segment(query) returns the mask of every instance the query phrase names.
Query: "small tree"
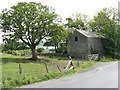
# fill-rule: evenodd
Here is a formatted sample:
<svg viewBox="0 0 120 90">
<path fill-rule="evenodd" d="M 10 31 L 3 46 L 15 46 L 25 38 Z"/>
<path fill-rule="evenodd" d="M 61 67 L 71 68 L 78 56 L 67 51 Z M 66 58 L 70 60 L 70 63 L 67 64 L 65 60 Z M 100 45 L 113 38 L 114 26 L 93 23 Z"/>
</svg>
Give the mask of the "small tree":
<svg viewBox="0 0 120 90">
<path fill-rule="evenodd" d="M 67 23 L 67 24 L 64 25 L 70 30 L 73 30 L 78 29 L 78 30 L 82 29 L 83 30 L 87 30 L 88 28 L 88 16 L 77 12 L 78 13 L 73 14 L 71 17 L 67 18 L 66 17 Z"/>
<path fill-rule="evenodd" d="M 52 29 L 55 31 L 50 34 L 51 39 L 50 37 L 49 42 L 55 46 L 55 52 L 57 52 L 57 50 L 59 47 L 60 46 L 59 43 L 64 42 L 66 43 L 66 40 L 68 36 L 68 32 L 62 27 L 64 26 L 57 25 Z"/>
<path fill-rule="evenodd" d="M 11 35 L 7 35 L 9 36 L 8 38 L 6 34 L 5 37 L 3 35 L 3 39 L 4 43 L 3 46 L 4 44 L 3 51 L 12 50 L 17 50 L 28 49 L 28 46 L 24 43 L 20 42 L 19 39 L 15 38 Z"/>
</svg>

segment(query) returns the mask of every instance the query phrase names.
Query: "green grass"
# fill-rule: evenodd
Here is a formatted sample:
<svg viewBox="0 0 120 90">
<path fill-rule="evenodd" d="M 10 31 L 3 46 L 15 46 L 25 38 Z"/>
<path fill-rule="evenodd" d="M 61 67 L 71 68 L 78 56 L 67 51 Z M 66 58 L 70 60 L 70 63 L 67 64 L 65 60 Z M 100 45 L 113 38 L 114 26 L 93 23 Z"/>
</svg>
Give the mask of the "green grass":
<svg viewBox="0 0 120 90">
<path fill-rule="evenodd" d="M 7 64 L 3 64 L 2 70 L 3 70 L 2 74 L 3 84 L 3 88 L 11 88 L 19 86 L 24 85 L 30 84 L 35 82 L 39 82 L 51 79 L 58 77 L 59 77 L 71 74 L 77 71 L 73 70 L 66 72 L 61 72 L 63 73 L 59 72 L 55 67 L 54 69 L 51 65 L 47 66 L 49 67 L 49 73 L 46 72 L 45 67 L 43 64 L 38 64 L 32 63 L 22 64 L 23 71 L 21 75 L 19 73 L 19 64 L 17 63 L 5 63 Z"/>
<path fill-rule="evenodd" d="M 95 65 L 97 63 L 94 61 L 87 61 L 82 64 L 81 65 L 80 69 L 82 70 L 86 70 Z"/>
<path fill-rule="evenodd" d="M 100 62 L 107 62 L 118 61 L 118 59 L 115 59 L 106 57 L 102 57 L 100 60 Z"/>
<path fill-rule="evenodd" d="M 39 59 L 44 61 L 45 60 L 49 61 L 49 63 L 47 64 L 49 72 L 48 74 L 47 72 L 44 64 L 40 63 L 30 62 L 26 63 L 22 63 L 22 74 L 19 74 L 19 63 L 24 62 L 27 58 L 31 58 L 27 56 L 18 56 L 7 54 L 2 54 L 2 78 L 3 86 L 1 87 L 6 88 L 11 88 L 18 87 L 22 85 L 25 85 L 37 82 L 39 82 L 55 78 L 58 78 L 63 76 L 72 74 L 76 72 L 78 72 L 82 70 L 85 70 L 91 67 L 96 64 L 96 62 L 90 61 L 85 61 L 80 64 L 80 67 L 77 67 L 76 69 L 68 71 L 64 71 L 64 67 L 68 64 L 69 59 L 66 57 L 52 57 L 52 58 L 41 56 L 43 57 L 39 57 Z M 62 71 L 61 73 L 54 65 L 50 64 L 50 62 L 55 63 L 59 65 Z M 77 63 L 77 62 L 74 58 L 73 63 L 74 67 Z"/>
<path fill-rule="evenodd" d="M 21 85 L 28 84 L 35 82 L 41 81 L 43 80 L 43 76 L 47 74 L 48 74 L 46 71 L 45 66 L 44 64 L 30 63 L 22 63 L 22 73 L 20 76 L 19 71 L 19 64 L 17 63 L 5 63 L 7 64 L 3 64 L 2 67 L 3 72 L 2 73 L 3 83 L 3 87 L 5 88 L 9 88 L 19 86 Z M 49 71 L 49 73 L 57 72 L 58 72 L 56 68 L 54 68 L 50 65 L 48 65 Z"/>
<path fill-rule="evenodd" d="M 0 59 L 0 62 L 8 63 L 9 62 L 18 62 L 16 63 L 21 62 L 26 59 L 30 57 L 31 56 L 18 56 L 4 53 L 2 53 L 2 59 Z"/>
</svg>

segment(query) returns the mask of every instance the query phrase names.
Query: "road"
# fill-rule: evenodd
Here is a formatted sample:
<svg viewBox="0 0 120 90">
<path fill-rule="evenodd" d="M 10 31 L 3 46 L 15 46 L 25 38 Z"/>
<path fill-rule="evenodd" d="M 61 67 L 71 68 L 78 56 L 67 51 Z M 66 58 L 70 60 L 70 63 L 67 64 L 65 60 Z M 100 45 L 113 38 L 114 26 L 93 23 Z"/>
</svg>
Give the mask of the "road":
<svg viewBox="0 0 120 90">
<path fill-rule="evenodd" d="M 38 83 L 33 84 L 20 87 L 21 88 L 118 88 L 118 62 L 113 62 L 109 63 L 104 63 L 99 65 L 99 64 L 93 68 L 90 69 L 86 71 L 82 72 L 67 76 L 63 77 L 64 78 L 50 80 Z"/>
</svg>

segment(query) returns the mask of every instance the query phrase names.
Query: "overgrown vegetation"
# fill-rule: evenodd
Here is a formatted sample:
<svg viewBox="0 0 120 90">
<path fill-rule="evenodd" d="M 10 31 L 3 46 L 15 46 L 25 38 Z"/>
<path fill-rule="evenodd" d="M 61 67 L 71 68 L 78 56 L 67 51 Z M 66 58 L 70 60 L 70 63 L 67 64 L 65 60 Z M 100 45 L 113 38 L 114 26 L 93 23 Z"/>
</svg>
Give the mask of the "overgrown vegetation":
<svg viewBox="0 0 120 90">
<path fill-rule="evenodd" d="M 46 57 L 39 57 L 39 59 L 43 61 L 47 61 L 48 62 L 47 65 L 49 72 L 48 74 L 45 67 L 45 64 L 44 63 L 36 62 L 25 62 L 28 57 L 24 56 L 17 56 L 9 54 L 3 54 L 2 61 L 2 74 L 3 88 L 9 88 L 18 87 L 22 85 L 25 85 L 37 82 L 39 82 L 55 78 L 58 78 L 63 76 L 72 74 L 76 72 L 78 72 L 82 70 L 85 70 L 93 66 L 94 64 L 95 66 L 95 62 L 91 61 L 88 61 L 80 62 L 81 65 L 77 67 L 76 66 L 77 62 L 76 59 L 73 59 L 73 63 L 76 68 L 76 69 L 68 71 L 66 71 L 64 70 L 66 66 L 68 63 L 69 59 L 66 57 L 50 57 L 52 58 Z M 19 71 L 19 63 L 21 63 L 22 61 L 22 73 L 20 76 Z M 55 64 L 59 65 L 59 68 L 60 66 L 62 72 L 61 73 L 58 69 L 55 65 Z"/>
<path fill-rule="evenodd" d="M 120 38 L 119 40 L 120 36 L 120 31 L 118 23 L 118 10 L 114 8 L 103 8 L 103 9 L 99 11 L 89 23 L 91 29 L 99 34 L 102 39 L 103 46 L 106 52 L 106 55 L 112 58 L 120 58 L 120 46 L 119 48 L 120 44 Z"/>
<path fill-rule="evenodd" d="M 11 50 L 3 51 L 3 53 L 11 54 L 14 55 L 18 55 L 16 56 L 20 55 L 19 56 L 31 55 L 31 53 L 30 49 L 26 49 L 24 50 Z"/>
</svg>

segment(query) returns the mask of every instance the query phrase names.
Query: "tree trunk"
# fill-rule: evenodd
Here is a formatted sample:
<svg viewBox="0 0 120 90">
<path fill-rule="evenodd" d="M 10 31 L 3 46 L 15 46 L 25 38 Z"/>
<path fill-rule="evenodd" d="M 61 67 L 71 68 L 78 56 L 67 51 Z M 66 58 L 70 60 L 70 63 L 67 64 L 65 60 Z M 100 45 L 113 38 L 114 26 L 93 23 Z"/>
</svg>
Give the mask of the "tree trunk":
<svg viewBox="0 0 120 90">
<path fill-rule="evenodd" d="M 54 43 L 55 49 L 55 53 L 58 53 L 57 48 L 58 50 L 58 46 L 57 43 Z"/>
<path fill-rule="evenodd" d="M 57 53 L 57 49 L 56 45 L 54 45 L 55 47 L 55 53 Z"/>
<path fill-rule="evenodd" d="M 37 47 L 33 46 L 31 48 L 30 46 L 32 53 L 32 55 L 31 59 L 36 61 L 38 58 L 37 57 L 37 53 L 36 55 L 35 48 Z"/>
</svg>

